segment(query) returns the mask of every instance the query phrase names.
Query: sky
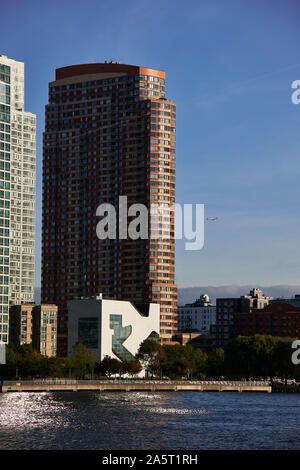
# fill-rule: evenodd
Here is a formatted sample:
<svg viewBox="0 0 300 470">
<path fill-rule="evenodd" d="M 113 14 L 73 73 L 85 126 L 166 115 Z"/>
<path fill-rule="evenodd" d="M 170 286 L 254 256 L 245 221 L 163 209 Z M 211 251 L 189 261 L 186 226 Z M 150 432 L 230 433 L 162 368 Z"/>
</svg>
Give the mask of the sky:
<svg viewBox="0 0 300 470">
<path fill-rule="evenodd" d="M 205 221 L 205 240 L 203 250 L 185 251 L 184 240 L 176 242 L 176 277 L 179 288 L 206 285 L 249 284 L 270 286 L 274 284 L 300 284 L 300 208 L 300 106 L 292 103 L 292 81 L 300 79 L 299 30 L 300 6 L 298 0 L 129 0 L 125 1 L 115 0 L 53 0 L 49 2 L 34 0 L 11 0 L 1 5 L 0 53 L 25 63 L 25 109 L 37 114 L 37 203 L 36 226 L 36 286 L 40 286 L 42 139 L 44 124 L 44 107 L 48 99 L 48 83 L 54 80 L 55 68 L 75 64 L 107 60 L 159 69 L 166 71 L 166 97 L 177 103 L 177 150 L 176 203 L 204 204 L 205 217 L 219 217 L 216 221 Z"/>
</svg>

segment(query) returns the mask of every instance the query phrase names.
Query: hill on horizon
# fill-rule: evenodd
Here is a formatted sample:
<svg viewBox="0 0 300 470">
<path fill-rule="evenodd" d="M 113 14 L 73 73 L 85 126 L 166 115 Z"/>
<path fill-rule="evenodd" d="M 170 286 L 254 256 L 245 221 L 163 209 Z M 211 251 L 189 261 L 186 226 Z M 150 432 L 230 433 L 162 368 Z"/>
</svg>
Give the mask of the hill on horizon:
<svg viewBox="0 0 300 470">
<path fill-rule="evenodd" d="M 248 295 L 251 289 L 256 288 L 262 289 L 263 295 L 274 298 L 291 298 L 295 296 L 295 294 L 300 293 L 300 286 L 288 285 L 263 286 L 259 285 L 236 285 L 215 286 L 199 286 L 180 288 L 178 290 L 178 305 L 183 305 L 194 302 L 197 299 L 203 294 L 208 294 L 210 297 L 212 302 L 215 304 L 216 298 L 220 298 L 239 297 L 244 295 Z"/>
<path fill-rule="evenodd" d="M 276 298 L 292 298 L 295 294 L 300 293 L 300 285 L 296 286 L 290 285 L 262 286 L 258 285 L 239 285 L 231 284 L 233 285 L 215 286 L 199 286 L 178 288 L 178 305 L 183 305 L 194 302 L 197 299 L 203 294 L 208 294 L 210 297 L 212 302 L 215 304 L 216 298 L 233 297 L 239 297 L 243 295 L 247 295 L 251 289 L 255 287 L 260 288 L 263 292 L 265 296 Z M 40 287 L 35 287 L 35 303 L 40 304 L 41 289 Z"/>
</svg>

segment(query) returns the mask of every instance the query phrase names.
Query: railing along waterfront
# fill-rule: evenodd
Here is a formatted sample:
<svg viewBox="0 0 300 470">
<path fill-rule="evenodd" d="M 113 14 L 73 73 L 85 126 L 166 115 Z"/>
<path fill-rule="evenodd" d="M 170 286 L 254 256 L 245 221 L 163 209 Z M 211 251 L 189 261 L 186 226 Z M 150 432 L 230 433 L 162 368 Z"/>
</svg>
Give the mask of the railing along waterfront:
<svg viewBox="0 0 300 470">
<path fill-rule="evenodd" d="M 107 385 L 113 385 L 111 384 L 132 386 L 137 385 L 189 385 L 210 386 L 214 385 L 219 386 L 234 386 L 238 387 L 245 386 L 249 387 L 254 386 L 256 387 L 261 386 L 265 387 L 270 385 L 270 381 L 218 381 L 208 380 L 204 381 L 194 380 L 157 380 L 153 379 L 149 380 L 145 379 L 133 379 L 129 380 L 125 379 L 103 379 L 97 380 L 89 379 L 81 380 L 64 378 L 66 379 L 48 378 L 46 379 L 20 380 L 8 381 L 3 381 L 2 385 L 10 386 L 15 385 Z"/>
</svg>

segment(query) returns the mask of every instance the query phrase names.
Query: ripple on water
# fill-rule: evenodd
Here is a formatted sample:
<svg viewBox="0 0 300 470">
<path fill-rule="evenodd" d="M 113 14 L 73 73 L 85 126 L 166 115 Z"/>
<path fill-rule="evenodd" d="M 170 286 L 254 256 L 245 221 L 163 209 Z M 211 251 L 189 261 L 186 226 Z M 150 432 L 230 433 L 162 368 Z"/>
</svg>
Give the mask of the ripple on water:
<svg viewBox="0 0 300 470">
<path fill-rule="evenodd" d="M 1 432 L 0 449 L 107 449 L 182 449 L 300 449 L 300 444 L 297 438 L 300 432 L 300 395 L 284 394 L 231 394 L 188 392 L 147 393 L 139 392 L 98 393 L 94 392 L 16 393 L 0 394 L 0 424 Z"/>
<path fill-rule="evenodd" d="M 186 415 L 208 415 L 210 412 L 208 410 L 202 409 L 191 409 L 185 408 L 187 409 L 175 408 L 174 408 L 153 407 L 146 410 L 153 413 L 165 414 Z"/>
<path fill-rule="evenodd" d="M 66 421 L 63 414 L 63 410 L 67 408 L 64 403 L 57 403 L 49 392 L 35 394 L 35 393 L 11 393 L 6 394 L 0 404 L 0 426 L 2 430 L 6 430 L 13 429 L 21 431 L 23 429 L 28 430 L 39 427 L 54 426 L 62 427 L 66 425 Z"/>
</svg>

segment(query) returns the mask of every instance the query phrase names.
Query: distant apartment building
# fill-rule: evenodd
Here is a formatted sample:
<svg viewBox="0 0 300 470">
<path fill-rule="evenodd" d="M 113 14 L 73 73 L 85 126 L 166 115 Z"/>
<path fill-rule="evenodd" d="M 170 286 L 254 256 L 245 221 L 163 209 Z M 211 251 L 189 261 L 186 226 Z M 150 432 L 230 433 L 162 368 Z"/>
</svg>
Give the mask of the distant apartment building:
<svg viewBox="0 0 300 470">
<path fill-rule="evenodd" d="M 28 304 L 15 305 L 10 307 L 9 322 L 10 327 L 9 332 L 9 339 L 11 343 L 23 345 L 24 344 L 32 344 L 33 348 L 37 350 L 42 354 L 49 357 L 56 356 L 57 348 L 57 305 L 36 305 L 32 303 Z"/>
<path fill-rule="evenodd" d="M 250 312 L 242 312 L 234 314 L 234 336 L 252 336 L 256 334 L 284 337 L 299 338 L 300 336 L 300 299 L 298 295 L 295 299 L 287 300 L 279 300 L 273 301 L 261 309 L 255 309 Z"/>
<path fill-rule="evenodd" d="M 216 307 L 211 304 L 210 299 L 208 295 L 204 294 L 198 299 L 194 303 L 183 306 L 178 306 L 178 332 L 202 332 L 202 333 L 210 331 L 210 326 L 216 322 Z"/>
<path fill-rule="evenodd" d="M 36 162 L 36 116 L 24 110 L 24 64 L 0 54 L 0 342 L 8 343 L 9 319 L 9 306 L 34 301 L 34 251 L 35 219 L 35 184 Z"/>
<path fill-rule="evenodd" d="M 284 298 L 282 297 L 278 298 L 274 298 L 270 300 L 270 304 L 274 303 L 275 302 L 284 302 L 292 305 L 296 307 L 300 307 L 300 294 L 295 294 L 293 298 Z"/>
<path fill-rule="evenodd" d="M 32 343 L 32 311 L 34 307 L 33 303 L 28 304 L 16 305 L 10 307 L 9 314 L 9 342 L 17 345 L 30 344 Z"/>
<path fill-rule="evenodd" d="M 120 360 L 133 360 L 138 350 L 141 343 L 148 338 L 158 338 L 160 325 L 160 308 L 158 304 L 147 304 L 135 305 L 128 301 L 124 301 L 109 299 L 104 299 L 101 294 L 92 298 L 86 298 L 69 301 L 68 306 L 69 315 L 68 318 L 68 355 L 70 356 L 74 347 L 77 342 L 83 343 L 93 354 L 96 360 L 100 361 L 106 356 Z"/>
<path fill-rule="evenodd" d="M 265 297 L 260 289 L 256 288 L 255 288 L 250 291 L 249 295 L 243 296 L 241 298 L 243 307 L 242 308 L 243 311 L 249 309 L 249 310 L 258 309 L 262 309 L 266 307 L 272 300 L 272 298 L 270 297 Z"/>
<path fill-rule="evenodd" d="M 160 338 L 162 343 L 170 343 L 177 330 L 177 287 L 175 283 L 175 250 L 174 213 L 172 209 L 175 197 L 176 104 L 165 98 L 165 72 L 142 67 L 111 62 L 74 65 L 57 69 L 55 80 L 49 84 L 49 101 L 46 107 L 43 160 L 42 284 L 41 293 L 41 303 L 55 303 L 59 306 L 58 325 L 58 354 L 63 355 L 67 353 L 68 323 L 68 302 L 83 297 L 91 297 L 101 292 L 108 297 L 138 303 L 158 303 L 160 307 Z M 111 204 L 116 210 L 117 219 L 120 215 L 119 196 L 127 197 L 128 207 L 136 203 L 145 205 L 149 210 L 152 204 L 160 205 L 161 210 L 153 230 L 153 237 L 132 239 L 128 236 L 118 233 L 115 239 L 101 239 L 97 237 L 96 229 L 100 219 L 96 214 L 98 206 L 103 203 Z"/>
<path fill-rule="evenodd" d="M 247 313 L 251 312 L 255 309 L 262 309 L 269 304 L 271 298 L 265 297 L 260 289 L 255 288 L 250 291 L 249 295 L 238 297 L 240 298 L 222 298 L 216 299 L 216 324 L 211 326 L 210 332 L 214 338 L 214 347 L 219 348 L 224 348 L 229 341 L 234 337 L 234 321 L 236 313 Z"/>
<path fill-rule="evenodd" d="M 57 350 L 57 305 L 37 305 L 33 310 L 32 317 L 33 315 L 32 341 L 33 347 L 39 351 L 43 355 L 50 357 L 56 356 Z"/>
<path fill-rule="evenodd" d="M 182 332 L 175 335 L 174 336 L 174 340 L 178 343 L 185 346 L 191 346 L 196 349 L 201 349 L 203 352 L 208 353 L 213 349 L 213 338 L 210 334 L 204 333 L 192 333 Z"/>
</svg>

